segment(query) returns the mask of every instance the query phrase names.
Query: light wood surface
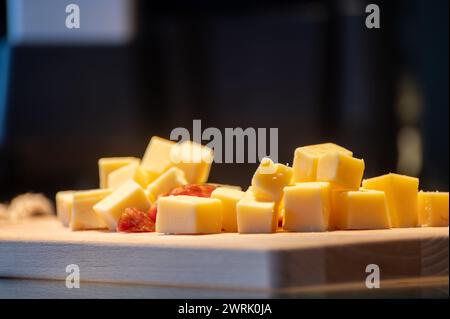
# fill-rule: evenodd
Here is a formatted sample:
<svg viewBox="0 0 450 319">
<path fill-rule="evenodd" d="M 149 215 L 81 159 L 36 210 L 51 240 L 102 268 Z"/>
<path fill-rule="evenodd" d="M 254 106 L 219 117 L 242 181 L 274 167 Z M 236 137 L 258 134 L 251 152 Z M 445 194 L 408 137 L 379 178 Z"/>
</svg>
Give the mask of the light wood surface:
<svg viewBox="0 0 450 319">
<path fill-rule="evenodd" d="M 448 278 L 437 277 L 425 279 L 393 280 L 384 284 L 381 289 L 369 289 L 357 284 L 343 284 L 308 287 L 290 290 L 253 290 L 219 289 L 187 287 L 172 287 L 152 285 L 140 285 L 124 283 L 82 282 L 79 288 L 67 289 L 63 281 L 57 280 L 15 279 L 0 279 L 0 299 L 9 299 L 24 298 L 28 299 L 91 298 L 134 298 L 181 299 L 239 299 L 244 298 L 248 299 L 255 298 L 261 299 L 270 298 L 448 298 Z"/>
<path fill-rule="evenodd" d="M 235 234 L 195 235 L 165 235 L 154 233 L 130 234 L 95 231 L 72 232 L 52 218 L 43 218 L 12 225 L 0 225 L 0 278 L 28 278 L 50 280 L 65 280 L 67 275 L 65 271 L 67 264 L 78 264 L 82 282 L 136 285 L 152 285 L 168 287 L 194 287 L 198 288 L 235 289 L 243 291 L 293 291 L 315 287 L 330 287 L 349 284 L 364 288 L 367 274 L 365 270 L 368 264 L 378 264 L 381 274 L 381 287 L 394 284 L 399 286 L 411 279 L 439 278 L 440 282 L 448 287 L 448 248 L 449 228 L 420 228 L 362 231 L 341 231 L 318 233 Z"/>
</svg>

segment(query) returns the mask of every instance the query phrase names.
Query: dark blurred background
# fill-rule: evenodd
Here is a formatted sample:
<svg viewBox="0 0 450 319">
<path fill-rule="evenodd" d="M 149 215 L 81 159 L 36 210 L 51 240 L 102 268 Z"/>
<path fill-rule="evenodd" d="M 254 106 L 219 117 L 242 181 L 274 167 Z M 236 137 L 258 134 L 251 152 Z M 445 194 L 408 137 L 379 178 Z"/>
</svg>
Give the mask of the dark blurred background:
<svg viewBox="0 0 450 319">
<path fill-rule="evenodd" d="M 349 148 L 366 161 L 366 177 L 393 171 L 421 177 L 421 188 L 431 190 L 448 190 L 449 129 L 448 66 L 448 1 L 361 1 L 357 0 L 319 1 L 127 1 L 0 0 L 0 202 L 24 191 L 44 192 L 52 197 L 57 190 L 98 187 L 97 162 L 98 157 L 132 155 L 141 157 L 152 134 L 168 138 L 172 129 L 179 126 L 191 129 L 193 119 L 202 119 L 202 127 L 279 127 L 279 161 L 291 163 L 295 147 L 307 144 L 333 141 Z M 256 164 L 214 164 L 209 180 L 245 186 L 249 184 Z M 81 29 L 64 31 L 65 5 L 78 2 L 81 13 Z M 378 3 L 381 13 L 381 29 L 367 29 L 365 8 L 368 3 Z M 39 29 L 38 24 L 48 22 L 48 26 Z M 51 25 L 57 15 L 58 26 Z"/>
</svg>

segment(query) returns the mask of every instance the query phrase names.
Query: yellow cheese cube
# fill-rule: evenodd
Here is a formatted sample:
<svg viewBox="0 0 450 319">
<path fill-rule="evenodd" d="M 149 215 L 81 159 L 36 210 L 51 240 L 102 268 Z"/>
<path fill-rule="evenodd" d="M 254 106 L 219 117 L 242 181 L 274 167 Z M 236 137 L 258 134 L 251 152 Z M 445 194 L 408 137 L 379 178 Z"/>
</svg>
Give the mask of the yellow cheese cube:
<svg viewBox="0 0 450 319">
<path fill-rule="evenodd" d="M 288 186 L 284 188 L 284 223 L 283 228 L 288 231 L 309 232 L 319 232 L 328 230 L 331 203 L 330 200 L 330 184 L 326 182 L 306 182 L 304 183 L 297 183 L 292 186 Z"/>
<path fill-rule="evenodd" d="M 112 157 L 108 158 L 103 158 L 99 159 L 98 164 L 99 168 L 100 188 L 106 188 L 108 184 L 108 175 L 112 172 L 118 169 L 131 163 L 138 163 L 141 161 L 137 158 L 133 157 Z"/>
<path fill-rule="evenodd" d="M 388 205 L 391 223 L 393 228 L 404 227 L 416 227 L 418 224 L 418 189 L 419 181 L 417 178 L 391 173 L 384 175 L 364 180 L 362 184 L 364 189 L 380 190 L 385 192 Z"/>
<path fill-rule="evenodd" d="M 147 186 L 147 191 L 151 201 L 155 201 L 159 196 L 170 191 L 171 190 L 176 187 L 188 184 L 183 171 L 175 167 L 170 168 L 151 183 Z"/>
<path fill-rule="evenodd" d="M 107 182 L 107 187 L 112 189 L 116 189 L 125 182 L 133 177 L 135 173 L 137 168 L 139 167 L 139 163 L 138 162 L 134 162 L 119 168 L 113 171 L 108 175 Z"/>
<path fill-rule="evenodd" d="M 238 232 L 243 234 L 246 233 L 271 233 L 276 232 L 278 221 L 278 215 L 275 209 L 275 202 L 271 201 L 257 201 L 251 189 L 246 192 L 241 200 L 236 204 L 237 218 L 237 224 Z"/>
<path fill-rule="evenodd" d="M 117 226 L 117 222 L 126 208 L 135 208 L 144 211 L 148 210 L 151 204 L 145 192 L 139 184 L 132 180 L 129 180 L 123 184 L 109 195 L 99 202 L 94 207 L 94 211 L 100 215 L 106 223 L 110 231 L 115 231 Z"/>
<path fill-rule="evenodd" d="M 156 222 L 156 232 L 171 234 L 197 234 L 220 233 L 222 228 L 222 206 L 221 201 L 217 199 L 199 197 L 193 196 L 182 195 L 178 196 L 168 196 L 159 198 L 157 208 L 158 212 Z"/>
<path fill-rule="evenodd" d="M 383 191 L 369 190 L 361 190 L 357 191 L 353 191 L 343 192 L 339 194 L 336 200 L 340 210 L 338 225 L 338 229 L 347 230 L 380 229 L 386 229 L 391 227 L 390 218 L 385 194 Z"/>
<path fill-rule="evenodd" d="M 343 214 L 341 206 L 339 202 L 339 198 L 341 194 L 342 194 L 348 191 L 339 190 L 335 190 L 331 188 L 330 192 L 331 206 L 329 222 L 329 230 L 336 230 L 340 229 L 340 225 L 339 224 L 342 219 Z"/>
<path fill-rule="evenodd" d="M 277 216 L 277 220 L 282 224 L 284 213 L 284 209 L 283 196 L 279 201 L 275 202 L 266 199 L 262 196 L 257 197 L 252 186 L 249 186 L 247 190 L 244 194 L 243 199 L 249 199 L 262 202 L 273 202 L 274 204 L 274 212 Z"/>
<path fill-rule="evenodd" d="M 73 197 L 74 191 L 61 191 L 56 194 L 56 210 L 58 219 L 60 220 L 63 225 L 67 227 L 69 226 L 71 217 L 73 201 Z"/>
<path fill-rule="evenodd" d="M 317 170 L 317 166 L 319 158 L 325 154 L 337 152 L 349 156 L 353 156 L 353 152 L 333 143 L 322 143 L 324 144 L 308 145 L 310 146 L 299 147 L 295 150 L 293 164 L 293 177 L 292 181 L 295 183 L 300 182 L 311 182 L 316 181 Z"/>
<path fill-rule="evenodd" d="M 227 232 L 237 232 L 237 215 L 236 206 L 239 201 L 245 196 L 245 192 L 238 190 L 230 188 L 224 187 L 218 187 L 212 192 L 211 197 L 218 199 L 222 202 L 223 212 L 223 218 L 222 229 Z"/>
<path fill-rule="evenodd" d="M 365 165 L 363 160 L 339 153 L 335 152 L 326 154 L 319 158 L 317 169 L 317 180 L 319 181 L 330 182 L 332 188 L 336 190 L 358 190 L 360 186 L 364 171 Z"/>
<path fill-rule="evenodd" d="M 193 184 L 201 184 L 207 182 L 212 162 L 214 159 L 213 151 L 209 147 L 190 141 L 185 141 L 175 146 L 172 150 L 172 156 L 171 158 L 174 166 L 184 171 L 188 183 Z"/>
<path fill-rule="evenodd" d="M 254 195 L 257 200 L 273 201 L 278 203 L 282 199 L 283 193 L 283 188 L 289 184 L 292 178 L 292 168 L 282 164 L 276 164 L 269 158 L 263 158 L 252 179 L 252 188 Z"/>
<path fill-rule="evenodd" d="M 95 189 L 97 190 L 78 191 L 73 194 L 73 203 L 71 219 L 70 223 L 70 227 L 72 230 L 76 230 L 99 229 L 106 228 L 106 224 L 100 216 L 93 210 L 93 206 L 103 199 L 107 196 L 111 194 L 112 190 L 108 189 Z"/>
<path fill-rule="evenodd" d="M 132 178 L 136 183 L 138 183 L 144 189 L 156 178 L 153 176 L 147 171 L 141 167 L 138 167 L 135 172 Z"/>
<path fill-rule="evenodd" d="M 127 181 L 131 179 L 138 183 L 141 187 L 146 188 L 151 181 L 150 174 L 141 167 L 140 168 L 139 163 L 131 163 L 118 169 L 114 171 L 109 174 L 108 179 L 107 186 L 112 189 L 116 189 Z"/>
<path fill-rule="evenodd" d="M 426 192 L 420 191 L 418 194 L 418 199 L 419 221 L 420 225 L 434 227 L 444 227 L 449 226 L 449 192 Z"/>
<path fill-rule="evenodd" d="M 143 157 L 141 165 L 150 175 L 152 179 L 156 178 L 165 171 L 173 165 L 171 159 L 171 155 L 172 147 L 177 144 L 173 141 L 162 138 L 155 136 L 154 135 L 151 139 Z"/>
</svg>

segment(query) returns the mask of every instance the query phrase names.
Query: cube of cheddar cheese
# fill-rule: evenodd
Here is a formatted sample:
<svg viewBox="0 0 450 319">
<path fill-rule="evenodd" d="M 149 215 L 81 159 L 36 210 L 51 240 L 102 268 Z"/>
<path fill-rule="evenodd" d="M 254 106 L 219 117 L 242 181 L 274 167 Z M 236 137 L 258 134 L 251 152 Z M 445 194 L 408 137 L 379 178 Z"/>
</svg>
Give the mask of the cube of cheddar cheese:
<svg viewBox="0 0 450 319">
<path fill-rule="evenodd" d="M 245 192 L 239 190 L 226 187 L 218 187 L 212 192 L 211 197 L 218 199 L 222 202 L 223 212 L 223 218 L 222 229 L 227 232 L 237 232 L 237 204 L 244 196 Z"/>
<path fill-rule="evenodd" d="M 72 212 L 73 198 L 74 191 L 61 191 L 56 194 L 56 211 L 58 219 L 60 220 L 63 225 L 67 227 L 69 226 Z"/>
<path fill-rule="evenodd" d="M 341 206 L 339 204 L 339 199 L 341 195 L 348 191 L 330 189 L 330 193 L 331 205 L 329 223 L 329 230 L 339 230 L 340 228 L 339 222 L 340 223 L 342 219 L 343 213 L 341 210 Z"/>
<path fill-rule="evenodd" d="M 364 180 L 362 184 L 364 189 L 368 189 L 384 191 L 386 196 L 392 227 L 396 228 L 401 227 L 416 227 L 418 224 L 418 188 L 419 182 L 417 178 L 396 174 L 390 173 L 385 175 L 380 176 Z"/>
<path fill-rule="evenodd" d="M 367 190 L 360 190 L 358 191 L 349 191 L 338 194 L 335 203 L 339 212 L 339 219 L 337 222 L 337 228 L 343 230 L 386 229 L 391 228 L 390 218 L 385 194 L 383 191 Z"/>
<path fill-rule="evenodd" d="M 291 167 L 279 163 L 275 164 L 270 158 L 263 158 L 252 179 L 252 190 L 254 195 L 257 200 L 269 201 L 273 201 L 277 203 L 282 199 L 284 187 L 290 184 L 293 172 Z"/>
<path fill-rule="evenodd" d="M 102 217 L 110 231 L 115 231 L 117 227 L 117 223 L 126 208 L 135 208 L 142 211 L 147 211 L 151 204 L 144 190 L 139 184 L 132 180 L 129 180 L 99 202 L 93 207 L 94 211 L 98 213 Z"/>
<path fill-rule="evenodd" d="M 212 161 L 214 159 L 212 150 L 206 146 L 190 141 L 186 141 L 179 143 L 164 139 L 155 136 L 151 140 L 143 158 L 141 166 L 148 172 L 153 179 L 155 179 L 171 167 L 175 166 L 183 171 L 188 182 L 200 184 L 206 182 L 208 178 Z"/>
<path fill-rule="evenodd" d="M 179 196 L 167 196 L 159 198 L 157 208 L 158 212 L 156 220 L 156 232 L 168 234 L 201 234 L 220 233 L 222 228 L 222 204 L 220 200 L 211 198 L 198 197 L 194 196 L 181 195 Z"/>
<path fill-rule="evenodd" d="M 131 163 L 139 163 L 140 159 L 133 157 L 112 157 L 108 158 L 101 158 L 98 162 L 99 170 L 100 188 L 107 188 L 108 184 L 108 177 L 110 173 L 118 169 Z"/>
<path fill-rule="evenodd" d="M 139 166 L 135 171 L 133 176 L 132 177 L 133 180 L 137 183 L 143 188 L 145 189 L 154 179 L 148 172 L 141 167 Z"/>
<path fill-rule="evenodd" d="M 249 189 L 244 195 L 242 199 L 236 204 L 237 224 L 238 232 L 242 234 L 249 233 L 271 233 L 276 232 L 278 224 L 278 214 L 275 208 L 275 202 L 271 201 L 261 201 L 256 199 L 252 189 Z"/>
<path fill-rule="evenodd" d="M 353 156 L 353 153 L 345 148 L 340 146 L 333 143 L 322 143 L 324 144 L 308 145 L 310 146 L 299 147 L 295 150 L 293 164 L 293 176 L 292 183 L 303 182 L 312 182 L 317 180 L 317 166 L 319 158 L 326 154 L 336 152 L 344 154 L 344 155 Z"/>
<path fill-rule="evenodd" d="M 149 173 L 139 166 L 139 163 L 132 163 L 117 169 L 108 175 L 108 188 L 116 189 L 130 179 L 134 180 L 137 183 L 143 188 L 146 188 L 148 184 L 152 181 Z"/>
<path fill-rule="evenodd" d="M 420 191 L 418 194 L 418 208 L 419 224 L 423 226 L 438 227 L 445 227 L 449 226 L 449 192 L 426 192 Z"/>
<path fill-rule="evenodd" d="M 112 190 L 108 189 L 95 189 L 97 190 L 78 191 L 73 193 L 72 214 L 71 213 L 70 228 L 73 230 L 77 230 L 100 229 L 106 228 L 106 224 L 101 217 L 94 211 L 93 206 L 103 199 L 107 196 L 111 194 Z"/>
<path fill-rule="evenodd" d="M 284 223 L 283 228 L 288 231 L 309 232 L 318 232 L 327 231 L 329 226 L 330 206 L 331 208 L 330 195 L 330 184 L 326 182 L 307 182 L 303 183 L 297 183 L 292 186 L 284 187 Z"/>
<path fill-rule="evenodd" d="M 118 169 L 110 173 L 108 177 L 108 188 L 116 189 L 127 181 L 131 179 L 138 183 L 142 188 L 146 188 L 152 180 L 150 174 L 136 163 L 131 163 Z"/>
<path fill-rule="evenodd" d="M 107 187 L 112 189 L 116 189 L 125 182 L 133 177 L 135 173 L 137 168 L 139 167 L 139 163 L 138 162 L 134 162 L 119 168 L 110 173 L 107 178 Z"/>
<path fill-rule="evenodd" d="M 358 190 L 360 186 L 364 171 L 365 166 L 364 161 L 341 153 L 336 152 L 326 154 L 319 158 L 317 169 L 317 181 L 330 182 L 331 186 L 334 190 Z"/>
<path fill-rule="evenodd" d="M 172 150 L 171 155 L 172 164 L 183 171 L 188 182 L 192 184 L 201 184 L 207 182 L 212 162 L 214 159 L 213 151 L 209 147 L 190 141 L 185 141 L 175 145 Z"/>
<path fill-rule="evenodd" d="M 142 159 L 141 165 L 149 174 L 152 179 L 155 179 L 165 171 L 173 165 L 171 159 L 171 155 L 172 147 L 177 144 L 173 141 L 162 138 L 161 137 L 153 136 L 150 141 L 148 145 L 144 155 Z"/>
<path fill-rule="evenodd" d="M 149 197 L 152 202 L 154 201 L 161 195 L 168 192 L 174 188 L 180 186 L 188 184 L 183 171 L 175 167 L 171 167 L 165 172 L 161 175 L 158 178 L 148 185 L 147 190 Z"/>
</svg>

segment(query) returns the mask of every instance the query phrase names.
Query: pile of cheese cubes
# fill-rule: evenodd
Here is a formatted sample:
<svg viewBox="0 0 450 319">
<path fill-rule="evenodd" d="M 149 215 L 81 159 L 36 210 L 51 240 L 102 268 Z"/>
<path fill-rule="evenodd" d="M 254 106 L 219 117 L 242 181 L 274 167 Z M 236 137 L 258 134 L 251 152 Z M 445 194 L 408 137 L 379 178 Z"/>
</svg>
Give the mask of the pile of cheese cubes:
<svg viewBox="0 0 450 319">
<path fill-rule="evenodd" d="M 100 188 L 96 190 L 59 192 L 56 197 L 58 215 L 62 222 L 74 230 L 107 228 L 112 231 L 116 230 L 118 221 L 126 208 L 135 208 L 142 211 L 148 210 L 152 203 L 157 203 L 156 232 L 171 234 L 188 234 L 229 232 L 250 233 L 271 233 L 282 229 L 295 232 L 312 232 L 333 230 L 384 229 L 393 227 L 448 226 L 448 192 L 418 192 L 419 182 L 417 178 L 394 174 L 389 174 L 362 181 L 365 166 L 363 160 L 354 157 L 351 151 L 332 143 L 327 143 L 296 148 L 292 167 L 274 162 L 268 158 L 264 158 L 252 178 L 251 185 L 245 192 L 233 187 L 218 187 L 212 193 L 210 198 L 184 195 L 174 196 L 160 196 L 177 187 L 189 184 L 202 184 L 207 181 L 213 157 L 212 149 L 190 141 L 176 143 L 157 137 L 152 137 L 142 160 L 132 157 L 99 159 Z"/>
<path fill-rule="evenodd" d="M 134 157 L 120 157 L 102 158 L 98 160 L 100 185 L 98 189 L 79 191 L 61 191 L 56 194 L 57 216 L 65 226 L 69 226 L 73 230 L 101 229 L 107 228 L 111 231 L 116 231 L 118 221 L 126 208 L 135 208 L 142 211 L 147 211 L 155 200 L 161 195 L 176 187 L 188 184 L 201 184 L 207 181 L 214 153 L 209 148 L 190 141 L 178 143 L 155 136 L 150 141 L 142 160 Z"/>
<path fill-rule="evenodd" d="M 362 181 L 365 165 L 363 160 L 354 157 L 351 151 L 332 143 L 326 143 L 296 148 L 294 156 L 293 167 L 274 163 L 268 158 L 263 159 L 252 180 L 252 185 L 236 204 L 238 231 L 242 233 L 274 232 L 277 227 L 277 221 L 281 220 L 282 228 L 287 231 L 302 232 L 313 232 L 333 230 L 385 229 L 395 227 L 440 226 L 448 226 L 449 198 L 448 192 L 418 192 L 419 182 L 417 178 L 392 173 Z"/>
</svg>

